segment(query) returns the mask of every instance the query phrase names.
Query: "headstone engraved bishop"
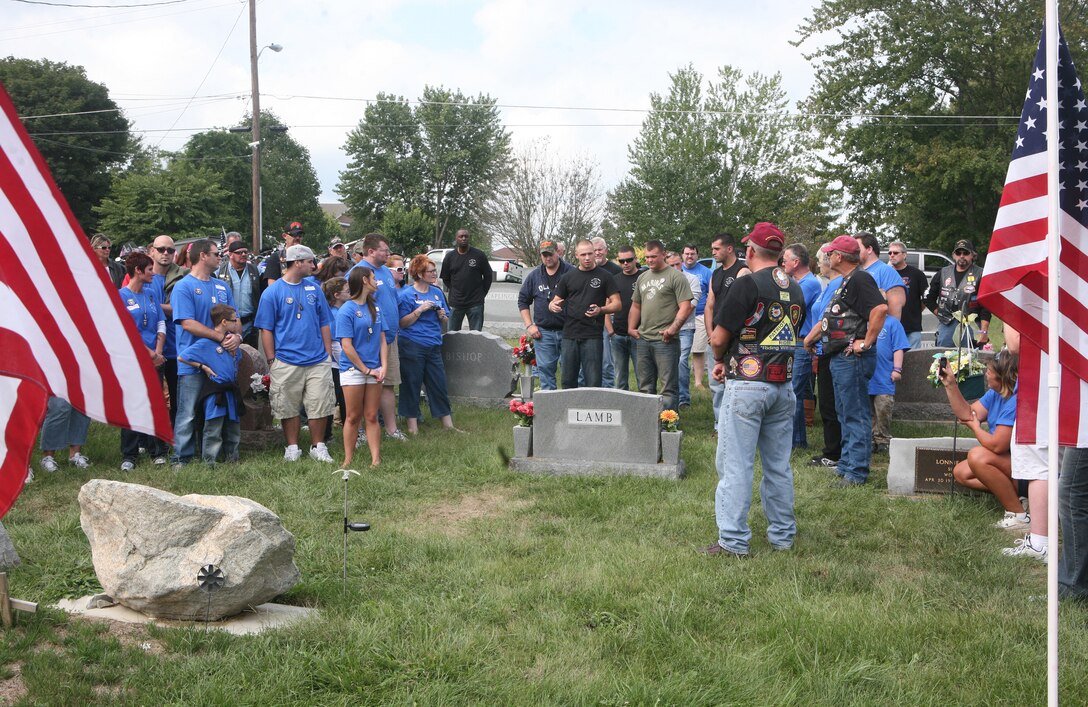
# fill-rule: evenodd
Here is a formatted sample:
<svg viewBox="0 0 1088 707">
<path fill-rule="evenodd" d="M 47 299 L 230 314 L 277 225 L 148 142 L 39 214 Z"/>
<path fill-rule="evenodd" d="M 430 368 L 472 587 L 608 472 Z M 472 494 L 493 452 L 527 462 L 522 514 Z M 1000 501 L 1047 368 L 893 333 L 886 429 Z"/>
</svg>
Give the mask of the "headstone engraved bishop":
<svg viewBox="0 0 1088 707">
<path fill-rule="evenodd" d="M 470 331 L 455 331 L 446 333 L 443 337 L 442 352 L 447 381 L 447 390 L 452 402 L 456 403 L 489 406 L 505 405 L 513 393 L 517 382 L 517 363 L 512 354 L 513 349 L 500 337 L 486 332 Z"/>
</svg>

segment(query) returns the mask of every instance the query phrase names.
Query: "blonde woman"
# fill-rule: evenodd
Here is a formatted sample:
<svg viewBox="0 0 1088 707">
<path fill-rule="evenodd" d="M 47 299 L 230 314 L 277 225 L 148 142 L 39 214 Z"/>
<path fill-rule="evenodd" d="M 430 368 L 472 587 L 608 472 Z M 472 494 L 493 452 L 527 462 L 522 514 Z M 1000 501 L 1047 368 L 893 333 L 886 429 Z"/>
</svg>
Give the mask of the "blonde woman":
<svg viewBox="0 0 1088 707">
<path fill-rule="evenodd" d="M 387 365 L 388 350 L 384 332 L 386 328 L 375 303 L 376 284 L 373 271 L 367 268 L 359 267 L 352 270 L 348 279 L 349 300 L 341 306 L 335 317 L 336 335 L 343 349 L 339 358 L 340 379 L 345 401 L 346 410 L 343 428 L 345 457 L 344 468 L 350 468 L 359 435 L 360 420 L 365 421 L 366 439 L 371 455 L 371 467 L 380 465 L 380 429 L 377 416 Z"/>
</svg>

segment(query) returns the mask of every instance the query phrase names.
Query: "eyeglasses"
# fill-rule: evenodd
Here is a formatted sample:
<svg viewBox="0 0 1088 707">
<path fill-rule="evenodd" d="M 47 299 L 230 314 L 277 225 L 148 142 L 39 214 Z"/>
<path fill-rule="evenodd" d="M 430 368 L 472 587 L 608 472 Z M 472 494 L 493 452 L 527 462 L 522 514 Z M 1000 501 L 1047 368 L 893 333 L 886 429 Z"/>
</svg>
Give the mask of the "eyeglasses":
<svg viewBox="0 0 1088 707">
<path fill-rule="evenodd" d="M 390 268 L 392 272 L 400 273 L 404 273 L 406 269 L 402 266 L 399 267 L 396 267 Z"/>
<path fill-rule="evenodd" d="M 238 250 L 230 251 L 231 254 L 236 254 L 244 256 L 248 256 L 250 251 L 242 249 L 236 249 Z"/>
<path fill-rule="evenodd" d="M 953 254 L 957 256 L 962 255 L 970 255 L 970 252 L 965 250 L 955 250 Z"/>
<path fill-rule="evenodd" d="M 437 270 L 435 269 L 429 269 L 424 271 L 424 274 L 437 274 Z"/>
<path fill-rule="evenodd" d="M 217 251 L 210 251 L 207 253 L 208 257 L 219 257 L 222 255 Z"/>
<path fill-rule="evenodd" d="M 174 254 L 177 250 L 173 247 L 161 247 L 153 246 L 153 249 L 162 254 Z"/>
<path fill-rule="evenodd" d="M 109 245 L 97 245 L 99 246 L 94 246 L 94 249 L 99 250 L 97 249 L 102 249 L 109 250 L 111 246 Z"/>
<path fill-rule="evenodd" d="M 633 262 L 637 259 L 635 258 L 619 258 L 618 261 L 621 264 L 628 264 Z"/>
<path fill-rule="evenodd" d="M 904 253 L 904 251 L 897 251 L 889 250 L 888 253 L 889 256 L 894 255 L 900 255 Z"/>
</svg>

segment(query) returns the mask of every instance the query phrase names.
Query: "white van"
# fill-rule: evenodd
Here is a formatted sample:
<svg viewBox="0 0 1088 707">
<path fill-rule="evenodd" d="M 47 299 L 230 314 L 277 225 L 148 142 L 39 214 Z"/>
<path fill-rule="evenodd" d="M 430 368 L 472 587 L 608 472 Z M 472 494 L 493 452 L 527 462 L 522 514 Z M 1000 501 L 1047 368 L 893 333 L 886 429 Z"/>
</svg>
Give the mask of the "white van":
<svg viewBox="0 0 1088 707">
<path fill-rule="evenodd" d="M 925 273 L 927 280 L 931 281 L 935 274 L 945 266 L 954 264 L 953 260 L 948 256 L 937 251 L 929 250 L 912 250 L 908 248 L 906 259 L 907 264 L 912 265 Z M 888 263 L 888 256 L 884 246 L 879 257 L 883 262 Z"/>
</svg>

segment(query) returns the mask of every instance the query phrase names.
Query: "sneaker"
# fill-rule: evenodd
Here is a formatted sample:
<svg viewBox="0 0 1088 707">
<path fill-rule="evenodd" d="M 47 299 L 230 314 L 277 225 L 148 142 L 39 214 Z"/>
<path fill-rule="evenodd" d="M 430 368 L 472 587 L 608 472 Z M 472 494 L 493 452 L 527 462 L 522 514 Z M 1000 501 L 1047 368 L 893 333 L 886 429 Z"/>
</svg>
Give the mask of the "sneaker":
<svg viewBox="0 0 1088 707">
<path fill-rule="evenodd" d="M 742 559 L 746 559 L 750 556 L 747 552 L 739 553 L 722 547 L 719 543 L 715 543 L 702 550 L 702 554 L 712 557 L 722 557 L 728 559 L 732 559 L 737 558 Z"/>
<path fill-rule="evenodd" d="M 57 471 L 59 467 L 55 459 L 52 455 L 48 455 L 41 458 L 39 465 L 42 470 L 49 473 L 53 473 Z"/>
<path fill-rule="evenodd" d="M 1020 496 L 1019 499 L 1024 510 L 1024 513 L 1027 514 L 1029 513 L 1029 499 L 1025 496 Z"/>
<path fill-rule="evenodd" d="M 152 463 L 156 466 L 162 466 L 166 465 L 167 461 L 166 457 L 160 456 L 154 458 Z"/>
<path fill-rule="evenodd" d="M 842 476 L 842 477 L 833 482 L 832 483 L 832 487 L 841 489 L 858 487 L 863 485 L 866 482 L 858 481 Z"/>
<path fill-rule="evenodd" d="M 325 444 L 319 442 L 319 444 L 311 447 L 309 453 L 310 457 L 315 460 L 327 463 L 334 463 L 333 459 L 330 455 Z"/>
<path fill-rule="evenodd" d="M 1002 520 L 995 523 L 994 527 L 1007 530 L 1022 531 L 1028 530 L 1030 526 L 1030 518 L 1027 513 L 1020 514 L 1012 512 L 1006 511 Z"/>
<path fill-rule="evenodd" d="M 360 428 L 358 432 L 355 448 L 360 449 L 367 445 L 367 436 L 365 430 Z"/>
<path fill-rule="evenodd" d="M 838 461 L 826 457 L 818 456 L 814 456 L 810 461 L 810 466 L 821 467 L 825 467 L 829 468 L 838 466 Z"/>
<path fill-rule="evenodd" d="M 1015 540 L 1013 547 L 1005 548 L 1001 551 L 1004 556 L 1017 557 L 1027 557 L 1037 559 L 1045 563 L 1047 562 L 1048 550 L 1045 548 L 1040 550 L 1032 546 L 1030 540 L 1030 536 Z"/>
<path fill-rule="evenodd" d="M 290 462 L 298 461 L 301 457 L 301 451 L 296 444 L 285 448 L 284 460 Z"/>
<path fill-rule="evenodd" d="M 34 475 L 32 469 L 28 466 L 27 475 L 24 481 L 24 484 L 31 484 L 34 480 Z"/>
<path fill-rule="evenodd" d="M 73 465 L 81 469 L 86 469 L 90 467 L 91 463 L 87 457 L 81 453 L 77 453 L 68 458 L 69 464 Z"/>
<path fill-rule="evenodd" d="M 391 433 L 386 432 L 386 437 L 392 439 L 399 441 L 407 441 L 408 439 L 407 435 L 401 430 L 398 429 Z"/>
<path fill-rule="evenodd" d="M 126 460 L 122 462 L 121 467 L 120 466 L 121 471 L 126 472 L 133 471 L 135 468 L 135 464 L 131 461 Z"/>
</svg>

